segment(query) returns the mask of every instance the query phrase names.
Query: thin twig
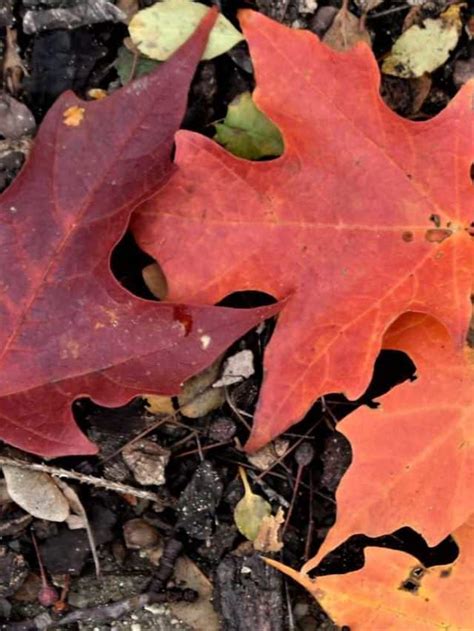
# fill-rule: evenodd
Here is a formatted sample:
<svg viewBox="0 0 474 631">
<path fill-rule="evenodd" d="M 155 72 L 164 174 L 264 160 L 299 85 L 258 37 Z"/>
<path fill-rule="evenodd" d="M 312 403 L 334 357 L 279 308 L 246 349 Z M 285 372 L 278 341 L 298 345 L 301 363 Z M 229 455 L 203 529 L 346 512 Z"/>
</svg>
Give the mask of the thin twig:
<svg viewBox="0 0 474 631">
<path fill-rule="evenodd" d="M 195 432 L 191 432 L 191 433 L 178 440 L 174 443 L 168 447 L 173 453 L 178 447 L 179 447 L 186 444 L 191 441 L 194 440 L 195 434 Z"/>
<path fill-rule="evenodd" d="M 288 631 L 295 631 L 295 624 L 293 612 L 293 608 L 291 602 L 290 594 L 286 577 L 285 578 L 284 584 L 285 586 L 285 592 L 287 609 L 288 623 Z"/>
<path fill-rule="evenodd" d="M 85 528 L 95 567 L 96 578 L 100 580 L 101 572 L 100 562 L 97 552 L 97 548 L 93 531 L 91 527 L 87 513 L 83 505 L 75 491 L 65 482 L 58 480 L 57 484 L 68 501 L 72 512 L 73 513 L 80 517 Z"/>
<path fill-rule="evenodd" d="M 337 426 L 338 422 L 338 420 L 332 411 L 331 407 L 327 405 L 325 411 L 330 417 L 332 421 L 333 425 L 332 429 L 333 429 Z"/>
<path fill-rule="evenodd" d="M 202 452 L 219 447 L 230 444 L 232 440 L 226 440 L 222 441 L 203 446 L 199 450 L 199 448 L 180 453 L 174 456 L 174 458 L 180 458 L 198 453 L 202 456 Z"/>
<path fill-rule="evenodd" d="M 238 419 L 250 433 L 251 427 L 243 417 L 241 411 L 236 407 L 231 398 L 228 389 L 227 385 L 224 389 L 225 397 L 227 403 Z"/>
<path fill-rule="evenodd" d="M 103 456 L 100 458 L 102 463 L 104 463 L 119 455 L 125 448 L 132 445 L 152 432 L 162 425 L 168 423 L 181 427 L 195 433 L 202 433 L 202 430 L 190 427 L 182 422 L 178 421 L 177 416 L 183 408 L 197 400 L 204 393 L 211 389 L 212 384 L 196 393 L 192 398 L 169 414 L 164 417 L 159 419 L 143 430 L 136 436 L 125 443 L 111 454 L 105 457 Z"/>
<path fill-rule="evenodd" d="M 127 79 L 126 83 L 130 83 L 135 77 L 135 75 L 138 63 L 139 56 L 139 52 L 134 50 L 133 55 L 132 63 L 129 75 Z"/>
<path fill-rule="evenodd" d="M 272 462 L 270 466 L 261 473 L 257 478 L 259 480 L 266 476 L 271 470 L 291 453 L 305 440 L 306 436 L 310 434 L 317 426 L 321 422 L 321 417 L 310 427 L 306 433 L 291 446 L 279 457 Z"/>
<path fill-rule="evenodd" d="M 296 478 L 295 482 L 293 486 L 293 490 L 289 507 L 286 516 L 285 521 L 281 530 L 281 538 L 283 539 L 285 533 L 291 519 L 294 506 L 295 502 L 301 479 L 302 472 L 304 467 L 301 465 L 299 465 L 297 471 Z M 311 504 L 311 497 L 310 502 Z"/>
<path fill-rule="evenodd" d="M 110 454 L 106 456 L 101 456 L 100 459 L 102 464 L 109 461 L 119 455 L 125 448 L 130 446 L 134 444 L 138 441 L 143 438 L 150 433 L 155 430 L 163 424 L 167 422 L 172 422 L 176 415 L 176 411 L 175 413 L 169 415 L 164 418 L 160 419 L 149 426 L 148 426 L 142 431 L 140 433 Z"/>
<path fill-rule="evenodd" d="M 248 469 L 249 477 L 259 486 L 270 501 L 276 501 L 280 505 L 285 508 L 289 508 L 289 502 L 280 494 L 276 491 L 270 486 L 262 480 L 258 480 L 256 474 L 252 469 Z"/>
<path fill-rule="evenodd" d="M 172 575 L 177 561 L 183 549 L 183 545 L 181 541 L 173 536 L 171 536 L 165 543 L 161 557 L 148 587 L 148 591 L 154 593 L 158 593 L 165 588 L 165 587 Z"/>
<path fill-rule="evenodd" d="M 199 436 L 196 432 L 195 437 L 195 439 L 197 447 L 197 449 L 201 463 L 204 461 L 204 456 L 202 450 L 201 444 L 200 441 Z"/>
<path fill-rule="evenodd" d="M 96 487 L 112 490 L 119 493 L 126 494 L 145 499 L 159 504 L 163 501 L 154 492 L 138 489 L 131 486 L 97 477 L 76 472 L 39 463 L 28 462 L 3 456 L 0 456 L 0 466 L 6 465 L 34 471 L 44 472 L 54 477 L 72 479 L 82 483 L 89 484 Z"/>
<path fill-rule="evenodd" d="M 403 10 L 410 8 L 408 4 L 403 4 L 397 7 L 394 7 L 372 14 L 369 13 L 367 16 L 368 19 L 374 19 L 388 15 Z"/>
<path fill-rule="evenodd" d="M 215 458 L 221 460 L 227 463 L 234 464 L 254 471 L 257 468 L 247 463 L 227 457 L 220 456 L 216 453 Z M 287 481 L 287 476 L 267 469 L 264 474 Z M 314 490 L 313 494 L 321 497 L 331 503 L 336 504 L 335 500 L 329 496 L 321 492 Z M 251 472 L 250 476 L 253 482 L 261 485 L 262 481 L 262 476 Z M 309 485 L 304 482 L 301 482 L 301 487 L 309 490 Z M 290 505 L 289 504 L 285 499 L 286 505 Z"/>
<path fill-rule="evenodd" d="M 310 489 L 308 507 L 309 512 L 308 519 L 306 540 L 305 542 L 304 559 L 305 563 L 309 558 L 310 550 L 312 541 L 313 533 L 314 522 L 313 511 L 313 503 L 312 499 L 313 493 L 313 472 L 310 468 L 309 475 L 309 483 Z"/>
</svg>

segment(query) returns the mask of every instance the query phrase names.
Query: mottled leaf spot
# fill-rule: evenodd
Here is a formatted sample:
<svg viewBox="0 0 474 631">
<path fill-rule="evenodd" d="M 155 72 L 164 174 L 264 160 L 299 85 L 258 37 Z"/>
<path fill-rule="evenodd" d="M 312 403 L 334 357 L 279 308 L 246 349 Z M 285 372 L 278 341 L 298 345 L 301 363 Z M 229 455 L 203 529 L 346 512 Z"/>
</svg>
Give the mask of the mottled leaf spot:
<svg viewBox="0 0 474 631">
<path fill-rule="evenodd" d="M 400 584 L 400 589 L 411 593 L 416 594 L 420 586 L 418 582 L 412 579 L 408 579 L 404 581 L 403 581 L 401 585 Z"/>
<path fill-rule="evenodd" d="M 425 234 L 425 238 L 428 242 L 433 243 L 441 243 L 452 235 L 452 230 L 446 229 L 437 228 L 435 229 L 431 229 L 427 230 Z"/>
<path fill-rule="evenodd" d="M 177 305 L 173 307 L 173 315 L 174 319 L 179 321 L 184 327 L 184 331 L 185 337 L 191 333 L 193 325 L 193 318 L 191 313 L 189 309 L 184 305 Z"/>
<path fill-rule="evenodd" d="M 84 115 L 85 109 L 76 105 L 77 106 L 72 106 L 66 109 L 63 113 L 63 120 L 64 124 L 68 126 L 75 127 L 79 126 L 83 119 Z"/>
</svg>

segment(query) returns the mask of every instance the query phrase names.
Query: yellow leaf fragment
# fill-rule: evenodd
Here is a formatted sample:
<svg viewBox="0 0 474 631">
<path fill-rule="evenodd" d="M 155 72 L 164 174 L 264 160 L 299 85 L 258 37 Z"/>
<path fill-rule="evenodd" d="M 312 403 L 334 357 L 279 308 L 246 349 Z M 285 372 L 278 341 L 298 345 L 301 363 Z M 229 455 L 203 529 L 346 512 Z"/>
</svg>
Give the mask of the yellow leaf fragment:
<svg viewBox="0 0 474 631">
<path fill-rule="evenodd" d="M 168 292 L 166 278 L 160 266 L 156 263 L 152 263 L 142 268 L 142 277 L 148 289 L 153 295 L 161 300 L 165 299 Z"/>
<path fill-rule="evenodd" d="M 263 517 L 257 536 L 253 543 L 255 549 L 264 553 L 277 552 L 281 550 L 283 546 L 283 542 L 279 538 L 281 525 L 284 523 L 284 516 L 282 508 L 279 507 L 276 514 Z"/>
<path fill-rule="evenodd" d="M 244 488 L 244 496 L 237 504 L 234 511 L 234 520 L 238 529 L 248 540 L 253 541 L 257 538 L 261 525 L 263 519 L 271 515 L 271 507 L 269 503 L 261 497 L 253 493 L 250 488 L 245 469 L 239 466 L 239 471 Z"/>
<path fill-rule="evenodd" d="M 132 40 L 141 53 L 153 59 L 163 61 L 170 57 L 193 33 L 201 20 L 210 8 L 203 4 L 189 0 L 164 0 L 136 13 L 129 25 L 129 31 Z M 242 34 L 220 13 L 210 34 L 202 59 L 211 59 L 226 52 L 243 39 Z"/>
<path fill-rule="evenodd" d="M 443 64 L 448 58 L 450 53 L 456 45 L 462 30 L 462 22 L 460 17 L 461 5 L 457 4 L 451 6 L 436 19 L 425 19 L 422 26 L 414 25 L 409 28 L 397 39 L 388 55 L 383 62 L 382 69 L 383 73 L 405 78 L 421 77 L 425 73 L 430 73 Z"/>
<path fill-rule="evenodd" d="M 64 124 L 68 126 L 75 127 L 79 126 L 83 119 L 85 110 L 84 108 L 76 105 L 68 108 L 63 112 L 63 120 Z"/>
<path fill-rule="evenodd" d="M 106 98 L 108 95 L 106 90 L 98 88 L 93 88 L 88 90 L 87 95 L 90 98 L 94 100 L 100 100 Z"/>
<path fill-rule="evenodd" d="M 172 397 L 161 395 L 145 395 L 144 397 L 146 400 L 146 406 L 148 411 L 153 414 L 173 414 L 174 412 Z"/>
<path fill-rule="evenodd" d="M 220 372 L 220 368 L 222 361 L 222 357 L 218 357 L 216 361 L 207 368 L 186 381 L 181 392 L 178 397 L 178 402 L 181 414 L 188 418 L 199 418 L 220 407 L 225 402 L 225 393 L 223 388 L 211 388 L 212 384 L 216 381 Z"/>
<path fill-rule="evenodd" d="M 287 439 L 277 438 L 255 452 L 247 455 L 248 461 L 255 467 L 262 471 L 265 471 L 271 467 L 284 456 L 288 449 L 290 444 Z"/>
<path fill-rule="evenodd" d="M 225 393 L 223 388 L 213 388 L 212 385 L 217 379 L 220 372 L 222 360 L 222 355 L 215 360 L 215 362 L 199 373 L 187 380 L 183 385 L 181 393 L 177 396 L 179 410 L 182 415 L 188 418 L 199 418 L 205 415 L 221 406 L 225 400 Z M 172 414 L 175 412 L 172 397 L 150 394 L 144 395 L 148 411 L 154 414 Z"/>
</svg>

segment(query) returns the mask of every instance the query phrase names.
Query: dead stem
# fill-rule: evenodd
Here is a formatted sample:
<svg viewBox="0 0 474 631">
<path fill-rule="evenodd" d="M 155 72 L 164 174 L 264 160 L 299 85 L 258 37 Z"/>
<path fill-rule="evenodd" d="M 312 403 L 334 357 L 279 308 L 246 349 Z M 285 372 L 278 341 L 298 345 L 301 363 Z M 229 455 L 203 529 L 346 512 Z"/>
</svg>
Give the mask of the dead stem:
<svg viewBox="0 0 474 631">
<path fill-rule="evenodd" d="M 249 432 L 251 431 L 251 427 L 243 417 L 241 411 L 236 407 L 231 398 L 227 387 L 224 388 L 226 402 L 239 420 Z"/>
<path fill-rule="evenodd" d="M 68 470 L 39 463 L 28 462 L 3 456 L 0 456 L 0 466 L 4 465 L 13 466 L 24 469 L 42 472 L 44 472 L 54 477 L 71 479 L 100 488 L 104 488 L 110 490 L 123 494 L 128 494 L 139 498 L 146 499 L 158 504 L 162 504 L 162 500 L 154 493 L 149 491 L 138 489 L 134 487 L 117 482 L 110 481 L 105 479 Z"/>
</svg>

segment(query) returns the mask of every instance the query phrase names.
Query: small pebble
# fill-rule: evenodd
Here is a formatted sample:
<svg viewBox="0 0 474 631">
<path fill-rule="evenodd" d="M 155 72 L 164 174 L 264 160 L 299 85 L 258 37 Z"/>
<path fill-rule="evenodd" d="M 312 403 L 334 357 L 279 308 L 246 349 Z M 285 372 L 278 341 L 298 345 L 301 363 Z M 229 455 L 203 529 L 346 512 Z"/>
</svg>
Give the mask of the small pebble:
<svg viewBox="0 0 474 631">
<path fill-rule="evenodd" d="M 297 448 L 295 452 L 295 459 L 299 466 L 303 467 L 309 465 L 313 459 L 314 455 L 314 448 L 309 442 L 305 441 L 300 444 Z"/>
<path fill-rule="evenodd" d="M 209 431 L 209 437 L 216 442 L 220 442 L 227 441 L 232 439 L 236 432 L 236 426 L 233 420 L 227 417 L 221 417 L 212 422 Z"/>
<path fill-rule="evenodd" d="M 128 549 L 141 549 L 153 547 L 158 543 L 160 537 L 155 528 L 142 519 L 137 518 L 128 521 L 124 524 L 123 529 L 125 544 Z"/>
</svg>

